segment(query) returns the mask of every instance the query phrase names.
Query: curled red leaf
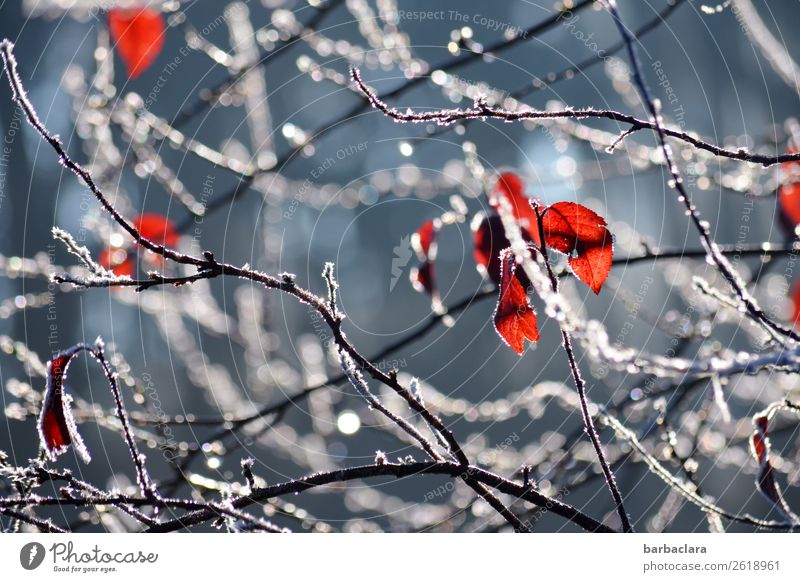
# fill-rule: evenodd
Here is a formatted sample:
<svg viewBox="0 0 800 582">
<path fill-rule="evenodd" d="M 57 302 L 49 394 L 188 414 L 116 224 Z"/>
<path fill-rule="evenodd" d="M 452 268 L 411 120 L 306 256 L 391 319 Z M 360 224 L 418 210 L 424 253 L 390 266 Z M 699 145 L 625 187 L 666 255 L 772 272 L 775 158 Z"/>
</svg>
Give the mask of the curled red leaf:
<svg viewBox="0 0 800 582">
<path fill-rule="evenodd" d="M 768 434 L 770 416 L 773 412 L 763 412 L 753 417 L 754 431 L 750 440 L 752 454 L 759 465 L 756 481 L 756 486 L 760 493 L 789 521 L 795 524 L 800 523 L 800 518 L 794 514 L 785 499 L 780 487 L 775 478 L 775 472 L 769 457 L 771 447 Z"/>
<path fill-rule="evenodd" d="M 163 47 L 165 31 L 165 22 L 160 12 L 147 8 L 131 8 L 127 9 L 113 9 L 108 12 L 109 29 L 117 50 L 126 65 L 129 77 L 133 79 L 137 77 L 149 67 L 157 57 Z"/>
<path fill-rule="evenodd" d="M 78 431 L 71 409 L 72 398 L 65 393 L 65 385 L 67 369 L 75 355 L 88 347 L 81 344 L 67 351 L 58 354 L 47 364 L 47 382 L 40 415 L 38 422 L 38 429 L 41 443 L 47 455 L 51 460 L 55 460 L 57 456 L 67 451 L 70 444 L 85 463 L 90 463 L 91 457 Z"/>
<path fill-rule="evenodd" d="M 495 309 L 494 318 L 495 329 L 503 340 L 516 352 L 521 355 L 523 353 L 525 340 L 532 342 L 538 341 L 539 337 L 536 314 L 530 305 L 525 288 L 516 274 L 516 262 L 510 250 L 506 249 L 500 253 L 501 267 L 501 272 L 498 301 Z"/>
<path fill-rule="evenodd" d="M 542 221 L 547 245 L 557 251 L 569 255 L 569 263 L 573 273 L 597 294 L 609 275 L 613 258 L 613 239 L 605 221 L 600 215 L 580 204 L 569 202 L 558 202 L 545 209 Z"/>
</svg>

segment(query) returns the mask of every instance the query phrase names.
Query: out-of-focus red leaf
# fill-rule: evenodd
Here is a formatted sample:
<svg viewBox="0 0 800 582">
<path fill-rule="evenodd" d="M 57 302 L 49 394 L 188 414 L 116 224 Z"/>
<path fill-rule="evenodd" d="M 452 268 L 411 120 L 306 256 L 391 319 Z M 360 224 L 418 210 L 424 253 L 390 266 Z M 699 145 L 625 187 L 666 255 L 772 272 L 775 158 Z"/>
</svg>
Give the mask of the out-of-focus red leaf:
<svg viewBox="0 0 800 582">
<path fill-rule="evenodd" d="M 791 293 L 792 309 L 793 307 L 792 317 L 792 321 L 796 327 L 800 327 L 800 280 L 796 280 L 792 286 Z"/>
<path fill-rule="evenodd" d="M 420 262 L 419 266 L 410 270 L 410 279 L 415 290 L 427 293 L 431 298 L 431 306 L 433 311 L 437 313 L 443 313 L 443 306 L 436 286 L 435 273 L 435 264 L 437 249 L 437 238 L 442 226 L 441 219 L 435 218 L 425 222 L 411 237 L 411 244 L 415 251 Z"/>
<path fill-rule="evenodd" d="M 542 220 L 547 246 L 570 256 L 569 263 L 575 275 L 586 284 L 597 294 L 609 275 L 613 257 L 613 239 L 603 218 L 591 210 L 580 204 L 569 202 L 558 202 L 545 209 Z"/>
<path fill-rule="evenodd" d="M 72 398 L 65 393 L 66 372 L 71 360 L 85 347 L 80 346 L 56 355 L 47 365 L 47 382 L 40 415 L 38 423 L 38 427 L 41 443 L 48 457 L 53 460 L 66 451 L 71 444 L 83 461 L 89 464 L 91 457 L 78 431 L 71 409 Z"/>
<path fill-rule="evenodd" d="M 130 8 L 128 9 L 113 9 L 108 12 L 109 29 L 117 50 L 126 65 L 129 77 L 133 79 L 137 77 L 153 63 L 163 47 L 165 31 L 165 22 L 160 12 L 147 8 Z"/>
<path fill-rule="evenodd" d="M 505 172 L 499 175 L 494 195 L 497 196 L 505 196 L 511 205 L 513 214 L 522 230 L 523 237 L 539 246 L 539 235 L 536 214 L 531 204 L 531 199 L 525 195 L 523 182 L 516 174 L 509 172 Z M 494 204 L 495 208 L 499 205 Z"/>
<path fill-rule="evenodd" d="M 173 247 L 178 243 L 180 236 L 173 222 L 163 215 L 156 213 L 143 213 L 133 220 L 133 224 L 142 236 L 157 244 Z"/>
<path fill-rule="evenodd" d="M 473 256 L 479 272 L 484 276 L 488 276 L 495 285 L 500 285 L 501 271 L 501 263 L 500 254 L 502 250 L 510 247 L 510 243 L 505 234 L 501 218 L 497 213 L 492 211 L 488 215 L 481 213 L 476 214 L 472 222 L 473 240 Z M 529 280 L 524 272 L 518 271 L 517 277 L 525 288 L 530 287 Z"/>
<path fill-rule="evenodd" d="M 487 276 L 498 286 L 500 282 L 501 265 L 499 256 L 501 250 L 510 246 L 502 225 L 502 220 L 495 211 L 487 215 L 480 213 L 476 214 L 472 222 L 473 240 L 473 256 L 479 271 L 483 275 Z"/>
<path fill-rule="evenodd" d="M 434 277 L 433 262 L 425 261 L 417 268 L 412 269 L 411 274 L 412 283 L 416 290 L 420 292 L 425 292 L 433 297 L 436 293 L 435 281 Z"/>
<path fill-rule="evenodd" d="M 779 204 L 787 225 L 793 228 L 800 223 L 800 182 L 781 185 L 778 190 L 778 196 Z"/>
<path fill-rule="evenodd" d="M 516 275 L 516 263 L 511 252 L 507 249 L 501 252 L 501 272 L 498 301 L 495 309 L 494 318 L 495 329 L 504 341 L 516 352 L 521 355 L 524 350 L 524 343 L 526 339 L 531 342 L 536 342 L 539 338 L 536 315 L 529 303 L 526 290 Z"/>
<path fill-rule="evenodd" d="M 787 520 L 796 524 L 800 522 L 798 516 L 794 514 L 783 496 L 781 489 L 775 478 L 775 473 L 769 457 L 771 447 L 768 434 L 769 424 L 769 412 L 763 412 L 753 417 L 754 431 L 751 438 L 751 449 L 754 456 L 759 465 L 759 469 L 756 480 L 756 485 L 759 490 Z"/>
<path fill-rule="evenodd" d="M 133 277 L 135 272 L 134 265 L 132 260 L 124 249 L 114 248 L 106 248 L 100 254 L 98 258 L 98 263 L 104 268 L 119 276 L 126 276 Z"/>
<path fill-rule="evenodd" d="M 432 219 L 425 222 L 411 237 L 411 244 L 420 262 L 420 266 L 411 270 L 410 277 L 413 287 L 420 292 L 425 292 L 433 297 L 438 299 L 435 283 L 434 269 L 436 254 L 436 239 L 441 228 L 441 222 L 437 219 Z"/>
<path fill-rule="evenodd" d="M 435 247 L 436 239 L 439 229 L 437 226 L 438 221 L 432 219 L 425 222 L 413 235 L 411 241 L 413 246 L 419 257 L 431 259 L 431 255 L 435 255 Z"/>
<path fill-rule="evenodd" d="M 505 172 L 499 175 L 496 187 L 496 193 L 505 195 L 511 205 L 512 209 L 514 215 L 523 227 L 533 230 L 536 223 L 535 218 L 535 214 L 530 204 L 530 200 L 524 193 L 525 189 L 524 184 L 520 178 L 516 174 L 509 172 Z"/>
<path fill-rule="evenodd" d="M 778 201 L 781 212 L 780 216 L 781 220 L 789 230 L 793 230 L 800 222 L 800 163 L 796 162 L 785 162 L 781 164 L 781 181 L 783 184 L 778 189 Z M 785 151 L 789 154 L 797 153 L 797 150 L 790 148 Z"/>
</svg>

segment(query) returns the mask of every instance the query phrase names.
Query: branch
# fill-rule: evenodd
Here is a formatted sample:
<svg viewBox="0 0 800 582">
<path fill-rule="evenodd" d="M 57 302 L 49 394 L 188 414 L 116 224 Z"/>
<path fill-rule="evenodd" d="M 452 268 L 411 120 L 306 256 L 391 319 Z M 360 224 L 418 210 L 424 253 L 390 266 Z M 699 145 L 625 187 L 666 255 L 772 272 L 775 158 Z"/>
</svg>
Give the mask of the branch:
<svg viewBox="0 0 800 582">
<path fill-rule="evenodd" d="M 592 444 L 619 517 L 625 533 L 633 533 L 633 528 L 624 506 L 623 500 L 613 473 L 607 460 L 589 408 L 586 383 L 577 364 L 570 335 L 567 329 L 562 324 L 561 331 L 563 346 L 569 363 L 571 374 L 579 396 L 581 412 L 585 430 Z M 540 244 L 539 255 L 544 263 L 553 293 L 557 294 L 559 290 L 558 278 L 554 274 L 549 258 L 546 241 L 546 236 L 541 209 L 538 203 L 534 200 L 533 205 L 536 216 Z"/>
<path fill-rule="evenodd" d="M 734 151 L 704 141 L 680 130 L 665 128 L 658 122 L 639 119 L 633 116 L 612 110 L 599 110 L 591 108 L 577 109 L 570 108 L 557 111 L 529 109 L 515 111 L 490 106 L 481 99 L 477 99 L 472 108 L 466 109 L 455 108 L 421 112 L 415 112 L 410 109 L 403 111 L 389 106 L 370 88 L 364 82 L 358 68 L 351 66 L 351 75 L 354 83 L 373 107 L 400 123 L 435 123 L 442 126 L 448 126 L 459 121 L 482 119 L 496 119 L 508 122 L 539 120 L 602 118 L 630 125 L 625 135 L 644 129 L 660 131 L 665 135 L 688 143 L 695 147 L 709 152 L 717 156 L 748 162 L 760 164 L 765 167 L 780 163 L 792 161 L 800 161 L 800 153 L 787 153 L 771 156 L 749 152 L 746 148 L 740 148 Z"/>
<path fill-rule="evenodd" d="M 634 47 L 634 39 L 622 20 L 616 6 L 616 0 L 604 0 L 605 5 L 626 45 L 635 83 L 653 121 L 661 149 L 672 177 L 670 185 L 678 192 L 678 199 L 685 207 L 697 231 L 711 261 L 727 281 L 751 316 L 776 332 L 793 340 L 800 341 L 800 334 L 774 322 L 758 307 L 736 271 L 720 252 L 716 243 L 711 236 L 709 223 L 702 220 L 685 187 L 679 168 L 674 160 L 666 139 L 671 134 L 663 127 L 660 115 L 642 74 L 642 68 Z M 774 157 L 776 162 L 787 156 L 792 156 L 792 162 L 800 158 L 800 153 Z"/>
<path fill-rule="evenodd" d="M 191 420 L 182 415 L 178 418 L 166 417 L 154 417 L 134 413 L 131 418 L 136 422 L 142 424 L 209 425 L 229 424 L 230 428 L 220 431 L 206 440 L 213 441 L 223 437 L 267 416 L 282 412 L 322 389 L 338 385 L 347 379 L 346 374 L 339 374 L 303 390 L 277 403 L 267 404 L 252 414 L 238 418 L 218 417 L 198 418 Z M 487 288 L 470 295 L 446 307 L 442 313 L 432 313 L 418 330 L 388 345 L 368 358 L 372 361 L 379 361 L 406 346 L 424 337 L 448 316 L 453 316 L 489 298 L 496 299 L 497 289 Z M 748 245 L 720 245 L 720 252 L 726 256 L 775 258 L 800 252 L 800 242 L 787 245 L 774 243 L 756 243 Z M 87 282 L 80 278 L 58 275 L 53 278 L 59 282 L 67 282 L 84 288 L 126 286 L 134 286 L 139 290 L 162 284 L 182 285 L 191 283 L 197 276 L 132 280 L 134 281 L 115 280 Z M 683 259 L 706 259 L 706 250 L 692 249 L 649 248 L 645 253 L 612 260 L 612 267 L 628 266 L 640 262 Z M 559 278 L 567 274 L 567 270 L 556 273 Z"/>
<path fill-rule="evenodd" d="M 452 477 L 462 477 L 463 473 L 476 481 L 510 495 L 523 499 L 563 517 L 590 532 L 613 532 L 613 530 L 583 513 L 575 507 L 475 466 L 463 466 L 456 463 L 444 462 L 420 462 L 404 464 L 378 464 L 342 469 L 310 475 L 299 479 L 254 490 L 248 495 L 231 499 L 231 506 L 240 509 L 254 503 L 262 502 L 272 497 L 299 493 L 320 486 L 360 479 L 388 476 L 399 478 L 424 474 L 448 475 Z M 166 532 L 175 531 L 205 522 L 214 517 L 210 510 L 200 510 L 150 528 L 149 532 Z M 0 499 L 0 507 L 4 503 Z"/>
</svg>

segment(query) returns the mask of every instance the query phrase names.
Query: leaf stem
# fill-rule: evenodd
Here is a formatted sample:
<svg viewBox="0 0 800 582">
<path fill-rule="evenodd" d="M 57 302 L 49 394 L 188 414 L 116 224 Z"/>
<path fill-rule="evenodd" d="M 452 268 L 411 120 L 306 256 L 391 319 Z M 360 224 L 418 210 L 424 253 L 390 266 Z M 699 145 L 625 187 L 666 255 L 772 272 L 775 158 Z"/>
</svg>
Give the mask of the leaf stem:
<svg viewBox="0 0 800 582">
<path fill-rule="evenodd" d="M 630 533 L 634 531 L 624 506 L 623 500 L 613 473 L 604 453 L 589 407 L 586 383 L 581 374 L 577 364 L 569 332 L 561 326 L 562 343 L 566 353 L 572 375 L 579 397 L 584 428 L 591 441 L 602 470 L 607 485 L 615 504 L 624 532 Z M 533 199 L 532 203 L 537 219 L 540 243 L 538 249 L 544 262 L 553 292 L 558 293 L 558 279 L 553 270 L 547 252 L 545 232 L 543 221 L 544 212 L 537 201 Z"/>
</svg>

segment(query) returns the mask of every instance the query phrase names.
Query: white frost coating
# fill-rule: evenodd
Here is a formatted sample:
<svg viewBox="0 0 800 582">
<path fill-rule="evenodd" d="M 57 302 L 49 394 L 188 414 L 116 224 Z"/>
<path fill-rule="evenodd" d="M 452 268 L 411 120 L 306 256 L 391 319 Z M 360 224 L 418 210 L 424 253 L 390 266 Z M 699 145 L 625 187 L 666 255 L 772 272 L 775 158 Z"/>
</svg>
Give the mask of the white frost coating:
<svg viewBox="0 0 800 582">
<path fill-rule="evenodd" d="M 104 268 L 93 259 L 90 252 L 85 246 L 79 245 L 71 234 L 57 227 L 52 227 L 52 234 L 55 239 L 61 241 L 70 253 L 78 257 L 81 262 L 86 266 L 90 273 L 89 277 L 76 277 L 65 272 L 59 274 L 59 278 L 78 285 L 89 286 L 95 286 L 106 283 L 111 283 L 125 281 L 131 281 L 130 277 L 126 275 L 118 275 Z"/>
</svg>

